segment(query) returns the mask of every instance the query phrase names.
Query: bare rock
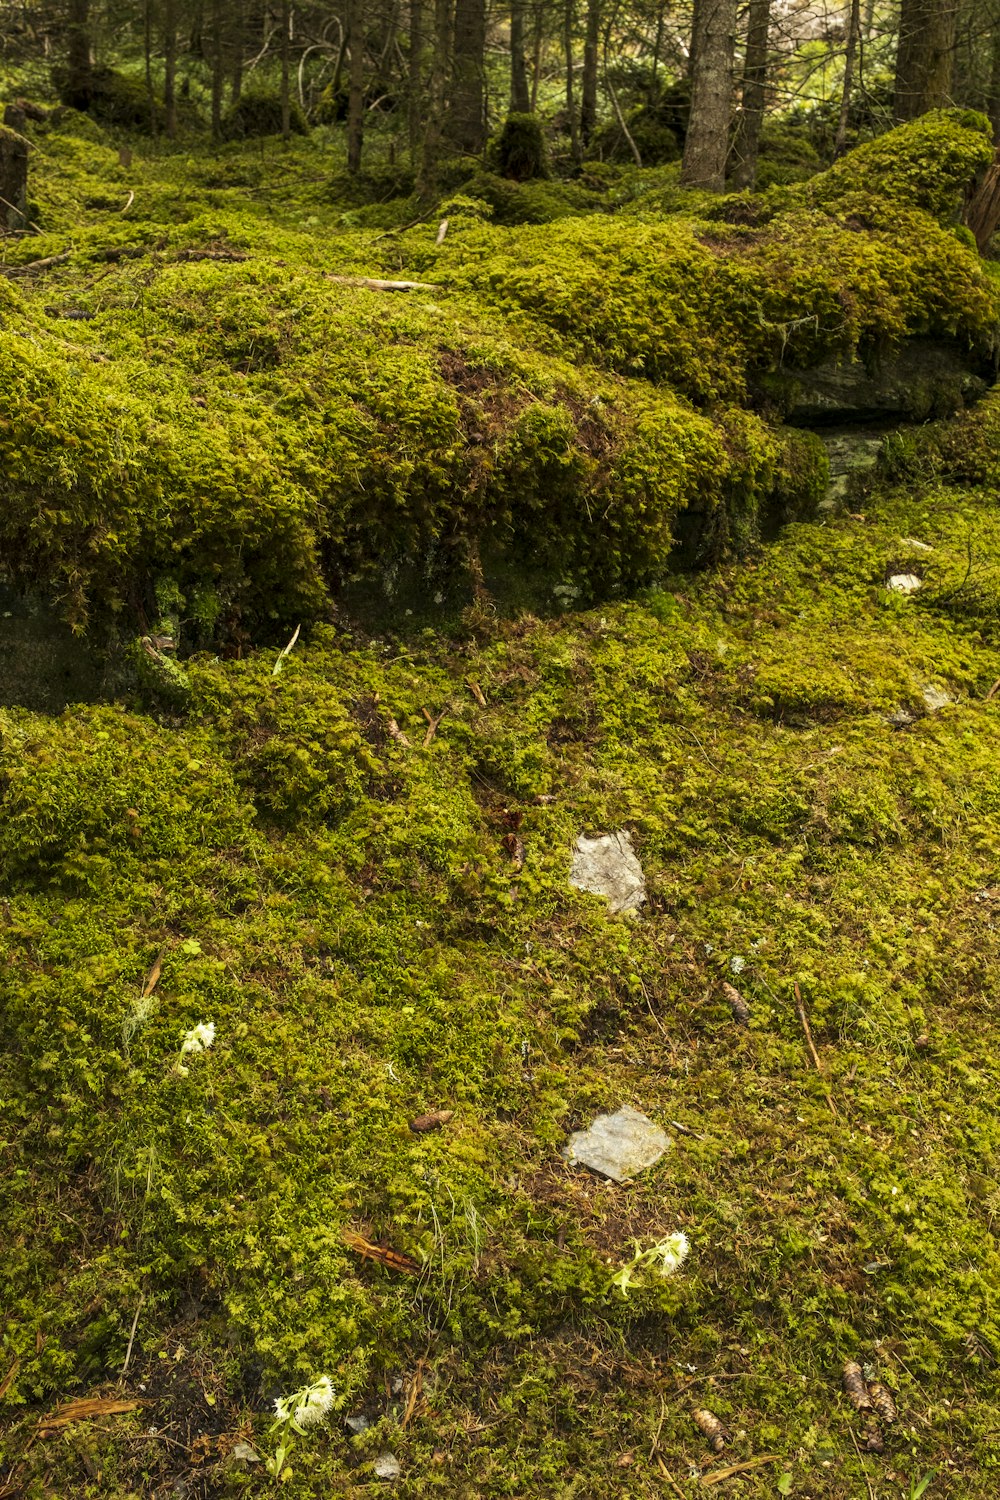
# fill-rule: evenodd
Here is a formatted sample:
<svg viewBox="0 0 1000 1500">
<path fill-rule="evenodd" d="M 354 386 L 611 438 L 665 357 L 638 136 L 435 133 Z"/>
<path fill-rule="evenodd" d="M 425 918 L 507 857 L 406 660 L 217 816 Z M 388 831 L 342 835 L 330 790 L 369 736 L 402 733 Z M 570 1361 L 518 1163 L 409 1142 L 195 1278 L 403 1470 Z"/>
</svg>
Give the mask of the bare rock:
<svg viewBox="0 0 1000 1500">
<path fill-rule="evenodd" d="M 647 899 L 643 871 L 632 847 L 630 833 L 622 830 L 613 834 L 601 834 L 591 837 L 580 835 L 576 844 L 569 881 L 575 888 L 607 898 L 611 913 L 634 912 Z"/>
<path fill-rule="evenodd" d="M 917 575 L 910 573 L 892 575 L 887 581 L 886 587 L 891 591 L 906 595 L 916 593 L 922 587 L 922 581 Z"/>
</svg>

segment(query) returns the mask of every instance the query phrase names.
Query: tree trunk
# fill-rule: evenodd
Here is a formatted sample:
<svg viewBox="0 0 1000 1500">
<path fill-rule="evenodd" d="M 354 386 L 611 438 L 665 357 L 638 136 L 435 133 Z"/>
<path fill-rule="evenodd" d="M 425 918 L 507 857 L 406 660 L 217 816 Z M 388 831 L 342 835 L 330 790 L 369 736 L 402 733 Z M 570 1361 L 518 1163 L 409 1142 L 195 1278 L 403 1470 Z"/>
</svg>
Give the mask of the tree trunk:
<svg viewBox="0 0 1000 1500">
<path fill-rule="evenodd" d="M 949 105 L 954 51 L 957 0 L 901 0 L 894 92 L 894 114 L 897 122 L 910 121 L 932 109 Z"/>
<path fill-rule="evenodd" d="M 165 128 L 167 137 L 171 140 L 176 139 L 177 129 L 176 88 L 177 36 L 176 0 L 164 0 L 163 19 Z"/>
<path fill-rule="evenodd" d="M 155 91 L 152 67 L 153 47 L 153 33 L 152 0 L 144 0 L 143 22 L 144 40 L 144 72 L 151 136 L 155 138 L 157 131 L 157 119 Z"/>
<path fill-rule="evenodd" d="M 425 127 L 420 169 L 417 184 L 418 197 L 425 202 L 435 194 L 437 183 L 437 172 L 443 135 L 452 42 L 452 0 L 435 0 L 433 60 L 427 90 Z"/>
<path fill-rule="evenodd" d="M 1000 224 L 1000 146 L 997 153 L 981 185 L 970 201 L 966 214 L 966 224 L 975 237 L 980 253 L 984 253 L 988 243 Z"/>
<path fill-rule="evenodd" d="M 475 155 L 482 151 L 485 141 L 484 95 L 484 69 L 486 30 L 485 0 L 456 0 L 455 11 L 451 98 L 446 120 L 446 138 L 453 149 L 462 154 Z"/>
<path fill-rule="evenodd" d="M 587 0 L 586 22 L 581 93 L 580 129 L 583 145 L 589 145 L 596 124 L 598 95 L 598 56 L 601 16 L 601 0 Z"/>
<path fill-rule="evenodd" d="M 752 189 L 755 183 L 761 131 L 766 100 L 766 94 L 771 0 L 750 0 L 741 106 L 733 152 L 734 162 L 733 185 L 737 190 Z"/>
<path fill-rule="evenodd" d="M 539 86 L 541 74 L 541 62 L 544 39 L 544 9 L 542 3 L 537 3 L 534 8 L 534 29 L 532 63 L 531 101 L 530 107 L 532 113 L 536 112 Z"/>
<path fill-rule="evenodd" d="M 282 140 L 287 144 L 290 140 L 291 132 L 290 64 L 291 28 L 291 11 L 290 0 L 282 0 L 280 15 L 280 62 L 281 66 L 280 81 L 281 127 Z"/>
<path fill-rule="evenodd" d="M 571 156 L 574 163 L 578 165 L 582 160 L 582 154 L 579 125 L 575 102 L 573 35 L 575 12 L 574 0 L 565 0 L 563 22 L 563 36 L 566 80 L 565 89 L 566 110 L 568 117 L 571 141 Z"/>
<path fill-rule="evenodd" d="M 245 13 L 243 0 L 231 0 L 233 12 L 233 24 L 230 79 L 231 97 L 231 104 L 235 105 L 239 100 L 242 92 L 243 74 Z"/>
<path fill-rule="evenodd" d="M 347 169 L 352 174 L 357 174 L 361 169 L 364 123 L 364 60 L 365 28 L 361 0 L 351 0 L 348 16 L 349 67 L 347 137 Z"/>
<path fill-rule="evenodd" d="M 737 0 L 695 0 L 692 47 L 693 55 L 691 114 L 681 171 L 681 185 L 719 192 L 724 190 L 729 126 L 732 104 L 732 81 L 735 40 Z"/>
<path fill-rule="evenodd" d="M 415 158 L 419 147 L 424 107 L 424 13 L 423 0 L 410 0 L 409 14 L 408 69 L 408 133 L 411 158 Z"/>
<path fill-rule="evenodd" d="M 991 32 L 991 68 L 989 90 L 989 115 L 993 126 L 994 142 L 1000 146 L 1000 4 L 996 9 Z"/>
<path fill-rule="evenodd" d="M 223 0 L 212 0 L 211 21 L 211 61 L 212 65 L 211 88 L 211 118 L 212 138 L 217 141 L 221 138 L 221 128 L 224 74 L 223 68 L 222 7 Z"/>
<path fill-rule="evenodd" d="M 851 92 L 853 87 L 855 66 L 859 45 L 861 21 L 860 8 L 860 0 L 851 0 L 849 12 L 844 74 L 840 112 L 834 143 L 834 155 L 835 159 L 843 154 L 846 148 L 850 114 Z"/>
<path fill-rule="evenodd" d="M 89 106 L 91 95 L 91 46 L 89 24 L 89 0 L 69 0 L 67 28 L 67 59 L 68 75 L 65 102 L 75 108 L 85 111 Z"/>
<path fill-rule="evenodd" d="M 7 231 L 22 230 L 27 224 L 28 143 L 18 133 L 0 126 L 0 222 Z"/>
<path fill-rule="evenodd" d="M 511 20 L 510 39 L 511 73 L 510 105 L 512 112 L 525 113 L 531 112 L 531 100 L 528 82 L 525 55 L 525 28 L 526 0 L 511 0 Z"/>
</svg>

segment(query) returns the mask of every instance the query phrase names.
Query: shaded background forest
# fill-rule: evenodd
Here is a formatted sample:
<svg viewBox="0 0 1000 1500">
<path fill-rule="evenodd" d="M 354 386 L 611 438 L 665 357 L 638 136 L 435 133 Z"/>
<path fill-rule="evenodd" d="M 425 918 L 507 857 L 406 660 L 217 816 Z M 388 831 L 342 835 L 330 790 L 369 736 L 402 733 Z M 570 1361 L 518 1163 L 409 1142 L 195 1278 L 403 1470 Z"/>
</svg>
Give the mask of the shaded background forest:
<svg viewBox="0 0 1000 1500">
<path fill-rule="evenodd" d="M 215 138 L 303 132 L 313 123 L 346 125 L 348 170 L 357 175 L 374 162 L 412 171 L 428 195 L 455 158 L 479 156 L 509 113 L 516 119 L 501 165 L 507 176 L 525 177 L 617 160 L 652 166 L 682 158 L 683 183 L 715 190 L 759 183 L 762 131 L 768 167 L 762 177 L 805 175 L 858 141 L 941 105 L 956 104 L 987 112 L 1000 138 L 1000 0 L 748 0 L 500 0 L 284 0 L 271 5 L 235 0 L 25 0 L 0 6 L 0 42 L 7 63 L 69 103 L 104 121 L 172 138 L 195 129 L 209 129 Z M 545 126 L 547 156 L 531 123 L 535 118 Z"/>
</svg>

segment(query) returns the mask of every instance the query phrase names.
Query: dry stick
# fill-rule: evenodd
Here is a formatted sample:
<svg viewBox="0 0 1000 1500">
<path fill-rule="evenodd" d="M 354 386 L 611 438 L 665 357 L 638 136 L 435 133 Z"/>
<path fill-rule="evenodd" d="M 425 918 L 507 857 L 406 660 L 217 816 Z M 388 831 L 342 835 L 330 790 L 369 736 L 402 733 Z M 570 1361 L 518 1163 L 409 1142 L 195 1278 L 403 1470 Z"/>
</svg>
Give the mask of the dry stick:
<svg viewBox="0 0 1000 1500">
<path fill-rule="evenodd" d="M 651 1444 L 649 1458 L 652 1459 L 658 1446 L 660 1436 L 665 1418 L 666 1408 L 666 1402 L 661 1394 L 660 1403 L 661 1401 L 659 1422 Z"/>
<path fill-rule="evenodd" d="M 797 1009 L 812 1060 L 818 1074 L 823 1077 L 823 1068 L 813 1041 L 799 984 L 796 980 L 794 987 Z M 824 1095 L 830 1109 L 834 1116 L 838 1116 L 838 1111 L 828 1090 L 824 1090 Z"/>
<path fill-rule="evenodd" d="M 433 739 L 440 723 L 448 711 L 448 705 L 446 705 L 436 717 L 433 717 L 426 708 L 422 708 L 422 712 L 428 723 L 428 727 L 423 742 L 423 748 L 428 747 Z"/>
<path fill-rule="evenodd" d="M 732 1465 L 724 1469 L 717 1470 L 703 1476 L 700 1481 L 702 1486 L 714 1485 L 740 1473 L 773 1463 L 781 1462 L 781 1456 L 776 1454 L 763 1455 L 754 1459 Z"/>
<path fill-rule="evenodd" d="M 61 263 L 69 259 L 71 252 L 67 251 L 54 256 L 47 257 L 15 266 L 2 266 L 3 273 L 9 276 L 23 274 L 47 268 L 53 265 Z M 0 196 L 0 202 L 10 207 L 6 200 Z"/>
<path fill-rule="evenodd" d="M 145 1300 L 144 1294 L 141 1294 L 136 1310 L 131 1329 L 129 1342 L 124 1362 L 122 1368 L 120 1378 L 124 1379 L 126 1373 L 130 1363 L 134 1343 L 140 1314 Z"/>
<path fill-rule="evenodd" d="M 124 207 L 121 211 L 121 215 L 124 216 L 129 210 L 134 202 L 135 196 L 134 190 L 131 190 L 127 201 Z"/>
<path fill-rule="evenodd" d="M 375 290 L 390 292 L 424 291 L 431 292 L 440 291 L 439 285 L 412 281 L 386 280 L 357 276 L 336 275 L 332 273 L 326 273 L 327 279 L 339 284 Z"/>
<path fill-rule="evenodd" d="M 993 684 L 986 695 L 985 701 L 991 701 L 1000 688 L 1000 677 Z"/>
<path fill-rule="evenodd" d="M 656 1455 L 658 1465 L 662 1474 L 680 1500 L 685 1500 L 684 1494 L 675 1481 L 669 1470 L 665 1466 L 661 1457 Z"/>
</svg>

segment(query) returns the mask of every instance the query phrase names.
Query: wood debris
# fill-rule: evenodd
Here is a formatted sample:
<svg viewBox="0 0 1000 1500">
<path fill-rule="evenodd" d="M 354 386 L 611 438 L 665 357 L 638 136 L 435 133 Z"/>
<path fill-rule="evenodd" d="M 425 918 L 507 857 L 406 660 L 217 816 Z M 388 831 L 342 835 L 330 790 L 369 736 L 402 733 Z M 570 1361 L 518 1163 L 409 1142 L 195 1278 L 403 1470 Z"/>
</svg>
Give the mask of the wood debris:
<svg viewBox="0 0 1000 1500">
<path fill-rule="evenodd" d="M 713 1452 L 719 1454 L 723 1452 L 729 1435 L 723 1423 L 712 1413 L 706 1409 L 697 1408 L 692 1411 L 693 1420 L 708 1442 Z"/>
<path fill-rule="evenodd" d="M 417 1117 L 410 1122 L 410 1130 L 416 1133 L 424 1133 L 440 1128 L 451 1121 L 455 1115 L 453 1110 L 437 1110 Z"/>
<path fill-rule="evenodd" d="M 502 845 L 512 862 L 515 872 L 520 872 L 525 862 L 525 845 L 523 840 L 516 832 L 509 832 L 502 840 Z"/>
<path fill-rule="evenodd" d="M 162 949 L 156 957 L 143 985 L 142 998 L 147 998 L 153 994 L 159 981 L 162 971 L 164 953 Z"/>
<path fill-rule="evenodd" d="M 763 1466 L 781 1461 L 781 1456 L 776 1454 L 765 1454 L 752 1459 L 728 1466 L 703 1475 L 700 1482 L 702 1486 L 713 1486 L 739 1474 Z"/>
<path fill-rule="evenodd" d="M 425 291 L 430 292 L 439 291 L 440 287 L 435 284 L 403 280 L 388 280 L 359 276 L 351 276 L 326 273 L 327 279 L 339 284 L 373 290 L 392 292 Z"/>
<path fill-rule="evenodd" d="M 350 1229 L 343 1229 L 342 1238 L 347 1248 L 367 1259 L 373 1260 L 387 1268 L 408 1275 L 420 1274 L 421 1266 L 410 1257 L 390 1247 L 371 1241 L 364 1236 Z"/>
<path fill-rule="evenodd" d="M 471 679 L 466 679 L 466 685 L 478 705 L 482 708 L 487 708 L 487 701 L 483 692 L 479 684 Z"/>
<path fill-rule="evenodd" d="M 81 1398 L 63 1405 L 50 1415 L 39 1419 L 38 1426 L 39 1435 L 44 1435 L 77 1422 L 88 1421 L 98 1417 L 130 1412 L 142 1406 L 143 1402 L 136 1400 L 109 1398 Z"/>
</svg>

